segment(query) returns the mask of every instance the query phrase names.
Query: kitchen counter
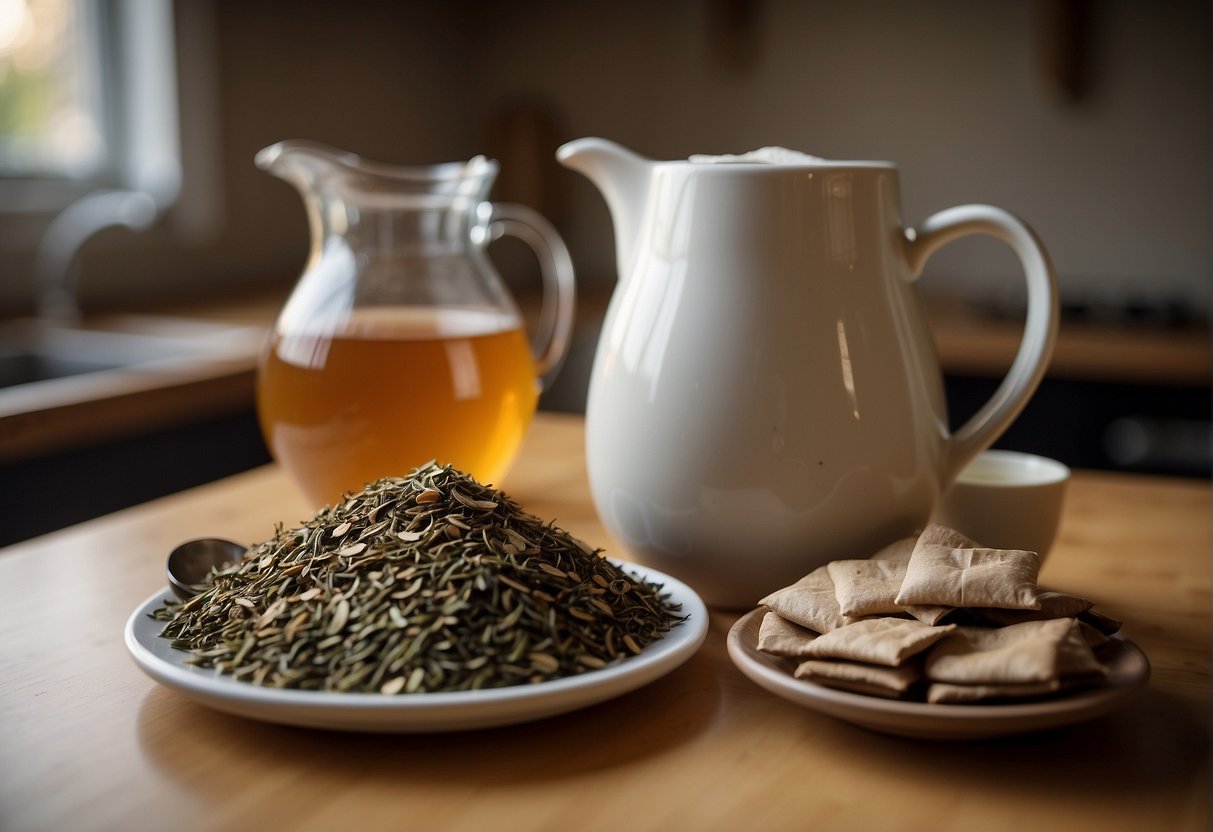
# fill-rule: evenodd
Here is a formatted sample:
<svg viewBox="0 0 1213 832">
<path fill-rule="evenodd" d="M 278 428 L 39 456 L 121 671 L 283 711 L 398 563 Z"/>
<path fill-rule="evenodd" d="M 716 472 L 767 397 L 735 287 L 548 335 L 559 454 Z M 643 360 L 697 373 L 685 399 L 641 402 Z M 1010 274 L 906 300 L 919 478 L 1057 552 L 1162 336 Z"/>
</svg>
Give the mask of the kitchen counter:
<svg viewBox="0 0 1213 832">
<path fill-rule="evenodd" d="M 21 389 L 0 390 L 0 464 L 137 434 L 252 407 L 256 361 L 268 329 L 285 296 L 285 290 L 220 301 L 150 310 L 148 320 L 179 321 L 185 326 L 232 326 L 239 337 L 229 338 L 223 355 L 170 367 L 85 375 Z M 1213 352 L 1207 328 L 1161 330 L 1130 326 L 1065 322 L 1062 326 L 1049 372 L 1049 379 L 1073 379 L 1183 388 L 1208 388 L 1213 370 Z M 944 373 L 1001 379 L 1011 364 L 1022 334 L 1022 321 L 988 317 L 967 304 L 930 301 L 927 309 Z M 556 409 L 577 410 L 583 405 L 586 380 L 573 374 L 587 374 L 598 327 L 609 299 L 610 285 L 583 291 L 578 302 L 577 327 L 567 368 L 551 401 Z M 521 304 L 533 328 L 541 300 L 524 296 Z"/>
<path fill-rule="evenodd" d="M 1126 323 L 1062 319 L 1047 378 L 1145 385 L 1208 388 L 1213 378 L 1213 345 L 1208 328 L 1202 325 L 1160 326 Z M 926 304 L 942 367 L 948 374 L 1002 377 L 1011 365 L 1023 334 L 1023 316 L 1011 318 L 998 316 L 967 304 L 942 302 L 935 298 Z"/>
<path fill-rule="evenodd" d="M 233 326 L 240 337 L 230 340 L 224 355 L 164 372 L 112 373 L 61 380 L 52 387 L 0 392 L 0 463 L 155 429 L 204 416 L 232 412 L 252 405 L 255 365 L 268 328 L 286 293 L 270 292 L 241 298 L 151 310 L 151 315 L 198 326 Z M 1154 329 L 1138 326 L 1068 322 L 1062 324 L 1048 378 L 1207 389 L 1213 372 L 1213 350 L 1207 328 Z M 1022 321 L 991 317 L 966 304 L 929 300 L 927 309 L 944 373 L 999 378 L 1009 369 L 1022 336 Z M 566 376 L 578 370 L 587 374 L 598 327 L 605 311 L 611 285 L 581 291 L 573 349 L 587 353 L 571 355 Z M 563 378 L 562 410 L 578 408 L 584 395 L 585 379 Z M 520 303 L 533 329 L 541 299 L 527 296 Z"/>
<path fill-rule="evenodd" d="M 164 556 L 174 544 L 191 537 L 216 535 L 249 542 L 268 537 L 277 521 L 294 522 L 311 514 L 283 473 L 271 465 L 0 550 L 0 828 L 5 829 L 374 829 L 752 829 L 1094 830 L 1209 829 L 1210 491 L 1208 482 L 1076 472 L 1057 543 L 1042 572 L 1042 584 L 1092 598 L 1146 652 L 1154 668 L 1150 684 L 1127 708 L 1099 720 L 1044 734 L 988 742 L 948 743 L 909 740 L 868 732 L 774 697 L 745 678 L 725 655 L 725 636 L 739 612 L 713 610 L 706 644 L 687 664 L 638 691 L 590 708 L 530 724 L 464 733 L 408 736 L 356 735 L 280 727 L 213 712 L 155 684 L 138 670 L 123 647 L 122 628 L 130 612 L 162 585 Z M 599 524 L 588 496 L 580 417 L 540 415 L 504 488 L 526 508 L 617 556 L 627 555 Z"/>
<path fill-rule="evenodd" d="M 98 444 L 252 408 L 256 364 L 266 336 L 267 325 L 173 315 L 107 315 L 67 323 L 30 319 L 0 323 L 0 359 L 13 376 L 0 390 L 0 465 L 80 447 Z"/>
</svg>

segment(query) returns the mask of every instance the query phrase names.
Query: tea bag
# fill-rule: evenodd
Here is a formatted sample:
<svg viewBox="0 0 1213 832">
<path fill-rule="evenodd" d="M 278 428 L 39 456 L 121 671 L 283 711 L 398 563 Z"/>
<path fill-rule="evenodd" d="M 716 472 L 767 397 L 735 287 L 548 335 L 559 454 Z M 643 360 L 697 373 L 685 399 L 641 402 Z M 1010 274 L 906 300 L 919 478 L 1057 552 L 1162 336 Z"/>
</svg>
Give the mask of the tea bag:
<svg viewBox="0 0 1213 832">
<path fill-rule="evenodd" d="M 907 613 L 923 623 L 934 626 L 946 623 L 954 623 L 950 620 L 959 612 L 957 608 L 948 606 L 916 604 L 902 607 Z"/>
<path fill-rule="evenodd" d="M 1063 593 L 1052 591 L 1040 591 L 1037 596 L 1040 607 L 1036 610 L 1019 610 L 992 608 L 976 608 L 964 609 L 957 614 L 957 623 L 1001 627 L 1026 621 L 1062 618 L 1075 618 L 1093 608 L 1093 603 L 1085 599 Z"/>
<path fill-rule="evenodd" d="M 915 549 L 929 545 L 940 545 L 952 548 L 980 548 L 981 544 L 975 541 L 956 530 L 944 525 L 936 523 L 931 523 L 923 531 L 916 540 Z"/>
<path fill-rule="evenodd" d="M 893 542 L 884 547 L 871 556 L 869 560 L 881 560 L 908 561 L 918 541 L 918 536 L 910 536 Z"/>
<path fill-rule="evenodd" d="M 1019 550 L 1003 550 L 983 548 L 954 548 L 937 544 L 919 544 L 911 557 L 903 584 L 896 600 L 901 605 L 937 605 L 957 607 L 993 607 L 1009 609 L 1040 609 L 1036 584 L 1040 558 L 1036 553 Z"/>
<path fill-rule="evenodd" d="M 901 613 L 903 609 L 895 602 L 906 573 L 908 559 L 876 559 L 856 560 L 836 560 L 826 565 L 834 585 L 836 598 L 841 612 L 844 616 L 853 617 Z"/>
<path fill-rule="evenodd" d="M 896 603 L 896 596 L 901 590 L 901 581 L 905 581 L 905 568 L 918 542 L 918 536 L 902 538 L 889 544 L 867 559 L 872 576 L 884 584 L 866 597 L 866 603 L 854 598 L 855 587 L 839 588 L 839 576 L 831 564 L 830 575 L 835 583 L 839 603 L 845 612 L 849 606 L 853 609 L 871 609 L 870 614 L 848 611 L 848 615 L 877 615 L 908 614 L 929 625 L 937 625 L 953 612 L 951 606 L 933 606 L 922 604 L 903 606 Z M 866 579 L 867 574 L 856 574 L 851 579 L 855 584 Z M 887 597 L 890 587 L 893 593 L 891 597 Z M 837 563 L 863 563 L 842 561 Z"/>
<path fill-rule="evenodd" d="M 826 686 L 864 694 L 893 698 L 898 698 L 906 693 L 921 677 L 921 672 L 914 666 L 887 667 L 853 662 L 811 659 L 801 663 L 794 672 L 796 678 L 803 679 Z"/>
<path fill-rule="evenodd" d="M 792 585 L 778 590 L 761 599 L 759 603 L 787 620 L 820 633 L 825 633 L 850 623 L 855 620 L 842 614 L 836 599 L 835 588 L 827 567 L 821 566 Z"/>
<path fill-rule="evenodd" d="M 1102 682 L 1107 677 L 1107 669 L 1095 657 L 1082 631 L 1084 625 L 1071 619 L 1069 628 L 1057 647 L 1055 676 L 1037 681 L 988 684 L 966 684 L 934 683 L 928 688 L 927 701 L 933 703 L 964 703 L 995 699 L 1022 699 L 1042 696 Z M 1061 629 L 1060 624 L 1054 624 L 1050 629 Z"/>
<path fill-rule="evenodd" d="M 927 702 L 932 703 L 945 703 L 962 704 L 994 699 L 1010 699 L 1019 700 L 1045 696 L 1065 690 L 1088 685 L 1098 681 L 1098 677 L 1073 677 L 1052 679 L 1042 682 L 1015 684 L 989 685 L 961 685 L 945 683 L 932 683 L 927 690 Z"/>
<path fill-rule="evenodd" d="M 1070 630 L 1060 646 L 1058 657 L 1058 675 L 1064 679 L 1093 678 L 1105 678 L 1108 672 L 1107 667 L 1100 662 L 1083 631 L 1083 624 L 1076 620 L 1071 622 Z"/>
<path fill-rule="evenodd" d="M 1096 611 L 1088 599 L 1038 588 L 1039 556 L 1029 551 L 987 549 L 953 529 L 933 523 L 919 536 L 897 540 L 865 559 L 845 559 L 832 562 L 761 601 L 770 609 L 759 631 L 759 650 L 801 660 L 793 675 L 818 684 L 873 696 L 957 703 L 1036 698 L 1105 680 L 1108 672 L 1096 653 L 1121 623 Z"/>
<path fill-rule="evenodd" d="M 1077 617 L 1082 622 L 1098 630 L 1104 634 L 1109 636 L 1118 632 L 1122 625 L 1121 621 L 1114 619 L 1091 608 L 1079 613 Z"/>
<path fill-rule="evenodd" d="M 1094 651 L 1099 648 L 1110 640 L 1110 636 L 1082 621 L 1077 621 L 1081 634 L 1089 647 Z"/>
<path fill-rule="evenodd" d="M 1082 636 L 1074 619 L 1053 619 L 1020 623 L 1001 628 L 960 627 L 933 647 L 926 657 L 924 667 L 926 677 L 933 682 L 994 685 L 1039 683 L 1062 677 L 1106 672 Z"/>
<path fill-rule="evenodd" d="M 805 656 L 808 645 L 818 637 L 818 633 L 786 620 L 773 612 L 767 612 L 761 622 L 757 646 L 758 650 L 773 655 L 797 658 Z"/>
<path fill-rule="evenodd" d="M 919 536 L 907 539 L 910 543 L 908 558 L 912 557 L 913 553 L 919 546 L 934 545 L 944 545 L 955 548 L 977 547 L 981 545 L 961 533 L 944 525 L 932 523 L 927 526 Z M 955 607 L 935 604 L 908 604 L 903 606 L 904 611 L 922 622 L 933 626 L 943 624 L 953 618 Z M 892 545 L 881 552 L 892 550 Z M 903 545 L 907 541 L 898 541 Z"/>
<path fill-rule="evenodd" d="M 891 607 L 893 611 L 898 611 L 910 615 L 926 624 L 935 625 L 942 623 L 952 614 L 953 609 L 949 607 L 930 605 L 917 605 L 901 606 L 896 604 L 896 592 Z M 897 541 L 884 547 L 870 557 L 869 561 L 886 561 L 908 563 L 919 540 L 919 536 L 911 536 Z M 895 591 L 900 592 L 900 583 Z M 905 571 L 901 572 L 903 580 Z"/>
<path fill-rule="evenodd" d="M 849 624 L 822 635 L 809 645 L 804 655 L 816 658 L 834 658 L 886 666 L 898 666 L 910 657 L 926 649 L 955 629 L 955 625 L 933 627 L 912 619 L 888 618 L 872 618 Z"/>
</svg>

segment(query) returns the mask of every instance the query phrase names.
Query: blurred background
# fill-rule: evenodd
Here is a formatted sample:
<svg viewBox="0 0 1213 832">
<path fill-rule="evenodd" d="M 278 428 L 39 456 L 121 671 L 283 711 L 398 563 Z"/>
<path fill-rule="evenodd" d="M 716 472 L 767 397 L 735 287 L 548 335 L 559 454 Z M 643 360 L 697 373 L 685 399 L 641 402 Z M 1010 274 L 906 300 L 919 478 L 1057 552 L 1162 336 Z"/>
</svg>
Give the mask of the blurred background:
<svg viewBox="0 0 1213 832">
<path fill-rule="evenodd" d="M 1208 477 L 1210 464 L 1209 404 L 1211 11 L 1204 0 L 1045 0 L 1018 3 L 741 0 L 440 2 L 217 2 L 207 0 L 0 0 L 0 317 L 11 324 L 80 310 L 85 321 L 138 312 L 146 335 L 165 335 L 147 320 L 184 318 L 216 328 L 196 334 L 256 343 L 302 269 L 309 237 L 302 202 L 291 188 L 252 167 L 254 153 L 281 138 L 310 138 L 389 163 L 427 164 L 487 153 L 503 162 L 493 199 L 526 203 L 552 220 L 570 245 L 582 298 L 574 353 L 543 407 L 580 410 L 599 320 L 615 279 L 612 231 L 605 204 L 588 181 L 554 164 L 554 148 L 573 137 L 601 134 L 655 158 L 740 152 L 775 143 L 832 158 L 884 159 L 899 165 L 907 222 L 960 202 L 991 202 L 1026 218 L 1044 239 L 1059 274 L 1065 316 L 1054 369 L 1029 409 L 999 445 L 1048 454 L 1076 466 Z M 0 358 L 0 490 L 6 494 L 7 541 L 265 462 L 251 404 L 253 349 L 212 360 L 208 371 L 155 384 L 99 383 L 87 362 L 32 349 L 15 328 Z M 1023 283 L 1014 257 L 997 242 L 966 239 L 933 257 L 922 280 L 945 369 L 953 421 L 967 417 L 992 391 L 1011 360 L 1022 326 Z M 539 289 L 527 249 L 503 240 L 491 253 L 525 306 Z"/>
</svg>

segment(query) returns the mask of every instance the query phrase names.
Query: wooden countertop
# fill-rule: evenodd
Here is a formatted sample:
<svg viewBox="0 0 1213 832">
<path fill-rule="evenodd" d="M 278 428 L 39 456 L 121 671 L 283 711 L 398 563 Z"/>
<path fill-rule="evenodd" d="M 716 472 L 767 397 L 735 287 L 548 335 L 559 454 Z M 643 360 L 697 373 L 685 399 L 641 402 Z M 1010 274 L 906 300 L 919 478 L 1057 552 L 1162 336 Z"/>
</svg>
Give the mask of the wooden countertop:
<svg viewBox="0 0 1213 832">
<path fill-rule="evenodd" d="M 1065 320 L 1061 325 L 1048 373 L 1048 378 L 1160 386 L 1208 387 L 1213 379 L 1213 341 L 1207 328 L 1196 326 L 1165 328 Z M 1023 321 L 988 316 L 963 304 L 928 303 L 929 318 L 944 372 L 961 375 L 1002 377 L 1010 367 L 1022 338 Z"/>
<path fill-rule="evenodd" d="M 0 331 L 0 346 L 19 361 L 27 351 L 39 357 L 25 360 L 31 364 L 61 361 L 65 363 L 96 362 L 105 369 L 0 388 L 0 464 L 128 437 L 235 413 L 252 406 L 256 363 L 265 339 L 266 325 L 235 320 L 207 320 L 198 316 L 116 315 L 101 316 L 70 324 L 34 320 L 10 322 Z M 15 345 L 5 340 L 16 337 Z"/>
<path fill-rule="evenodd" d="M 906 740 L 869 732 L 798 707 L 753 685 L 726 658 L 725 636 L 738 613 L 713 610 L 707 643 L 686 665 L 637 692 L 572 714 L 514 727 L 432 736 L 366 736 L 286 728 L 215 713 L 155 684 L 138 670 L 123 648 L 122 627 L 131 610 L 163 584 L 163 558 L 173 545 L 192 536 L 217 535 L 250 542 L 271 535 L 275 521 L 293 522 L 311 514 L 281 471 L 268 466 L 0 551 L 0 829 L 359 829 L 565 829 L 1066 830 L 1205 830 L 1209 829 L 1210 491 L 1208 483 L 1080 472 L 1074 478 L 1058 542 L 1045 566 L 1041 582 L 1094 599 L 1150 657 L 1154 672 L 1147 690 L 1119 714 L 1053 733 L 989 742 L 950 744 Z M 505 487 L 523 506 L 616 555 L 626 556 L 595 519 L 585 478 L 582 419 L 541 414 Z"/>
</svg>

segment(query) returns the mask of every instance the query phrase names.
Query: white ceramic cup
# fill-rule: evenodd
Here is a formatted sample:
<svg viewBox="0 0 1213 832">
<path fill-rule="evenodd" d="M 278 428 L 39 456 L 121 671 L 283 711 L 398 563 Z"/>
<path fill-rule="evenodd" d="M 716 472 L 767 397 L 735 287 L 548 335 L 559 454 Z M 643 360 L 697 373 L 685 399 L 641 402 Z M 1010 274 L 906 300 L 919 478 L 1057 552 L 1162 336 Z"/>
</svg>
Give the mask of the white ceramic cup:
<svg viewBox="0 0 1213 832">
<path fill-rule="evenodd" d="M 1005 549 L 1019 549 L 1037 552 L 1043 561 L 1055 540 L 1071 469 L 1056 460 L 1022 452 L 993 450 L 984 452 L 967 465 L 941 499 L 933 517 L 934 521 L 958 530 L 984 546 Z"/>
</svg>

